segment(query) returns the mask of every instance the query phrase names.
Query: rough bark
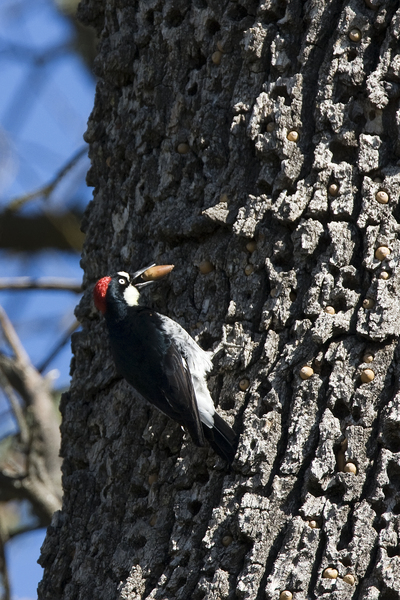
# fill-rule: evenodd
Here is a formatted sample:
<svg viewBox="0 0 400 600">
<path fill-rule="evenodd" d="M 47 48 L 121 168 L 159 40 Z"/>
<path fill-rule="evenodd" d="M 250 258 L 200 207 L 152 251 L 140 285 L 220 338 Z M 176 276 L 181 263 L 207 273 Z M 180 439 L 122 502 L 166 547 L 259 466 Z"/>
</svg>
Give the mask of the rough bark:
<svg viewBox="0 0 400 600">
<path fill-rule="evenodd" d="M 84 327 L 73 339 L 72 389 L 63 399 L 64 506 L 50 526 L 40 562 L 46 567 L 39 599 L 273 599 L 286 590 L 296 598 L 398 598 L 400 593 L 400 410 L 398 337 L 400 328 L 398 251 L 399 187 L 400 10 L 394 0 L 378 5 L 379 0 L 256 2 L 83 0 L 80 17 L 96 26 L 101 42 L 95 67 L 100 81 L 86 136 L 91 146 L 92 167 L 87 180 L 96 188 L 84 221 L 86 240 L 82 261 L 86 293 L 76 312 Z M 219 347 L 209 385 L 221 413 L 241 434 L 236 460 L 230 470 L 211 451 L 196 449 L 178 426 L 135 397 L 133 391 L 114 374 L 103 323 L 92 307 L 91 292 L 96 278 L 119 269 L 135 269 L 151 261 L 176 264 L 173 272 L 146 301 L 180 322 L 207 349 Z M 382 260 L 376 257 L 377 247 L 388 247 L 391 254 Z"/>
</svg>

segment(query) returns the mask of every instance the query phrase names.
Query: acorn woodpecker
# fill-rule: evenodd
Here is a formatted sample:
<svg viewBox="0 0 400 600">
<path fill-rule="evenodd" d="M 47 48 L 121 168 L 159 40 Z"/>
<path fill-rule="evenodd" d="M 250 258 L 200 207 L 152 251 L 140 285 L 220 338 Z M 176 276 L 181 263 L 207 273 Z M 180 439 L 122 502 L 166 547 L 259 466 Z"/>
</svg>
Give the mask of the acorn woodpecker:
<svg viewBox="0 0 400 600">
<path fill-rule="evenodd" d="M 204 447 L 206 438 L 216 453 L 230 463 L 234 460 L 236 448 L 236 435 L 229 425 L 217 414 L 206 383 L 206 375 L 212 367 L 210 357 L 178 323 L 152 309 L 139 305 L 139 289 L 151 282 L 133 283 L 150 267 L 146 267 L 130 275 L 122 270 L 113 276 L 104 277 L 97 282 L 93 291 L 95 305 L 104 315 L 108 331 L 112 354 L 118 372 L 141 396 L 187 429 L 194 443 L 200 447 Z"/>
</svg>

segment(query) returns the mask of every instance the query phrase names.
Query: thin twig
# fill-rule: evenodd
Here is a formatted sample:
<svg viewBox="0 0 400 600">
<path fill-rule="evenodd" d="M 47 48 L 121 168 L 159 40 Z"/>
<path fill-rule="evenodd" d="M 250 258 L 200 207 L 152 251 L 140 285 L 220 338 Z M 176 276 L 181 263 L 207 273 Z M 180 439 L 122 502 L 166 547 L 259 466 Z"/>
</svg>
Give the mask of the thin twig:
<svg viewBox="0 0 400 600">
<path fill-rule="evenodd" d="M 8 381 L 1 369 L 0 370 L 0 385 L 8 398 L 10 404 L 18 425 L 20 434 L 21 440 L 24 445 L 28 443 L 29 439 L 29 429 L 27 424 L 25 418 L 23 411 L 14 390 Z"/>
<path fill-rule="evenodd" d="M 22 364 L 26 365 L 31 364 L 29 357 L 24 348 L 12 324 L 3 308 L 0 305 L 0 324 L 3 330 L 4 334 L 14 353 L 16 357 Z"/>
<path fill-rule="evenodd" d="M 68 172 L 68 171 L 72 169 L 82 156 L 87 153 L 87 147 L 85 146 L 78 151 L 60 170 L 50 182 L 35 191 L 18 197 L 11 200 L 7 208 L 10 211 L 15 211 L 21 208 L 25 204 L 30 201 L 40 197 L 43 197 L 47 199 L 54 190 L 58 184 Z"/>
<path fill-rule="evenodd" d="M 0 278 L 0 290 L 53 290 L 70 291 L 76 293 L 81 293 L 82 289 L 81 284 L 78 280 L 70 278 L 54 277 L 45 277 L 36 279 L 29 277 L 13 277 L 11 278 Z"/>
</svg>

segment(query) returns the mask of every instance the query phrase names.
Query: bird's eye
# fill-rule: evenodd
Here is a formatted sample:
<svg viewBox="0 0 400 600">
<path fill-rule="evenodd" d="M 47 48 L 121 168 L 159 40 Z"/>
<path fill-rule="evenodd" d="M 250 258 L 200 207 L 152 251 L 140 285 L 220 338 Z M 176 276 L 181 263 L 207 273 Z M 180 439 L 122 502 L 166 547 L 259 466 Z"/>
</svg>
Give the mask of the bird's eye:
<svg viewBox="0 0 400 600">
<path fill-rule="evenodd" d="M 126 284 L 126 280 L 122 278 L 119 279 L 119 284 L 124 285 Z"/>
</svg>

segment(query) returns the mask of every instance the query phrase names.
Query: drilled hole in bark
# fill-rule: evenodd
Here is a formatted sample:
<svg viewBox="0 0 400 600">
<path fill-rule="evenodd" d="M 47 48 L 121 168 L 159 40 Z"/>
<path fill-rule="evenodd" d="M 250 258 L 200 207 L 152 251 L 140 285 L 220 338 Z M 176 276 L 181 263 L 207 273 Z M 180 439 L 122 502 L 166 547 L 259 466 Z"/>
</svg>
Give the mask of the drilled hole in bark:
<svg viewBox="0 0 400 600">
<path fill-rule="evenodd" d="M 388 557 L 400 556 L 400 546 L 398 545 L 394 547 L 388 546 L 386 550 L 387 550 Z"/>
<path fill-rule="evenodd" d="M 152 10 L 150 10 L 146 13 L 145 18 L 146 22 L 151 25 L 154 25 L 154 11 Z"/>
<path fill-rule="evenodd" d="M 217 21 L 213 20 L 210 20 L 206 22 L 206 27 L 210 34 L 213 35 L 219 31 L 220 31 L 221 28 L 219 23 Z"/>
<path fill-rule="evenodd" d="M 174 28 L 180 26 L 184 19 L 184 15 L 182 15 L 179 11 L 175 10 L 170 10 L 167 14 L 165 18 L 165 22 L 167 26 L 167 27 Z"/>
<path fill-rule="evenodd" d="M 139 536 L 132 541 L 132 544 L 133 548 L 138 549 L 143 548 L 146 544 L 147 539 L 143 536 Z"/>
<path fill-rule="evenodd" d="M 356 406 L 352 407 L 352 416 L 354 420 L 354 421 L 358 421 L 360 419 L 361 415 L 361 409 L 359 406 Z"/>
<path fill-rule="evenodd" d="M 189 96 L 193 96 L 197 93 L 198 89 L 198 84 L 195 82 L 188 90 L 187 92 Z"/>
<path fill-rule="evenodd" d="M 335 417 L 341 420 L 344 419 L 349 416 L 350 412 L 349 409 L 345 403 L 342 399 L 338 399 L 336 402 L 332 412 Z"/>
<path fill-rule="evenodd" d="M 347 58 L 348 62 L 352 62 L 357 56 L 357 51 L 354 49 L 350 49 L 347 54 Z"/>
<path fill-rule="evenodd" d="M 290 105 L 291 103 L 291 99 L 286 87 L 284 86 L 276 86 L 271 92 L 271 96 L 274 100 L 275 99 L 279 97 L 283 97 L 285 100 L 285 105 Z"/>
<path fill-rule="evenodd" d="M 307 483 L 307 489 L 309 493 L 315 497 L 320 497 L 325 494 L 324 493 L 319 482 L 317 480 L 313 479 L 309 479 Z"/>
<path fill-rule="evenodd" d="M 338 544 L 337 545 L 337 550 L 339 551 L 345 549 L 350 543 L 352 539 L 352 527 L 349 522 L 346 522 L 346 523 L 342 528 Z M 343 560 L 345 560 L 344 558 L 342 561 L 344 565 Z M 350 565 L 346 565 L 344 566 L 348 566 Z"/>
<path fill-rule="evenodd" d="M 367 123 L 367 120 L 365 116 L 363 115 L 358 115 L 353 118 L 354 123 L 355 123 L 360 126 L 361 129 L 364 129 Z"/>
<path fill-rule="evenodd" d="M 358 278 L 354 275 L 350 273 L 346 273 L 343 278 L 343 286 L 348 289 L 359 292 L 359 285 Z"/>
<path fill-rule="evenodd" d="M 393 513 L 398 515 L 399 513 L 400 515 L 400 501 L 398 502 L 397 502 L 393 509 Z"/>
<path fill-rule="evenodd" d="M 190 61 L 190 67 L 194 69 L 199 70 L 205 65 L 207 61 L 205 56 L 202 54 L 200 50 L 197 50 L 197 54 L 191 57 Z"/>
<path fill-rule="evenodd" d="M 330 149 L 333 155 L 332 162 L 338 164 L 342 162 L 347 162 L 351 164 L 356 163 L 358 150 L 357 148 L 350 147 L 343 144 L 337 141 L 332 141 L 330 144 Z"/>
<path fill-rule="evenodd" d="M 272 185 L 267 182 L 263 180 L 261 180 L 257 182 L 257 190 L 259 194 L 259 195 L 264 194 L 268 195 L 271 193 L 272 189 Z"/>
<path fill-rule="evenodd" d="M 190 502 L 188 506 L 189 510 L 193 516 L 197 514 L 200 510 L 202 506 L 202 503 L 199 501 L 195 500 L 195 501 Z"/>
<path fill-rule="evenodd" d="M 224 399 L 223 402 L 220 403 L 221 409 L 226 410 L 232 410 L 235 406 L 235 401 L 234 397 L 230 396 L 230 397 Z"/>
<path fill-rule="evenodd" d="M 205 484 L 207 483 L 209 479 L 209 475 L 208 472 L 198 472 L 195 477 L 195 481 L 200 483 Z"/>
<path fill-rule="evenodd" d="M 386 522 L 379 515 L 374 518 L 373 525 L 374 530 L 378 533 L 383 529 L 386 527 Z M 384 508 L 380 507 L 379 510 L 381 513 L 384 512 Z M 377 510 L 377 505 L 375 504 L 373 509 Z"/>
<path fill-rule="evenodd" d="M 234 21 L 240 21 L 248 15 L 247 11 L 244 7 L 239 4 L 235 4 L 228 12 L 227 14 L 228 18 Z"/>
</svg>

